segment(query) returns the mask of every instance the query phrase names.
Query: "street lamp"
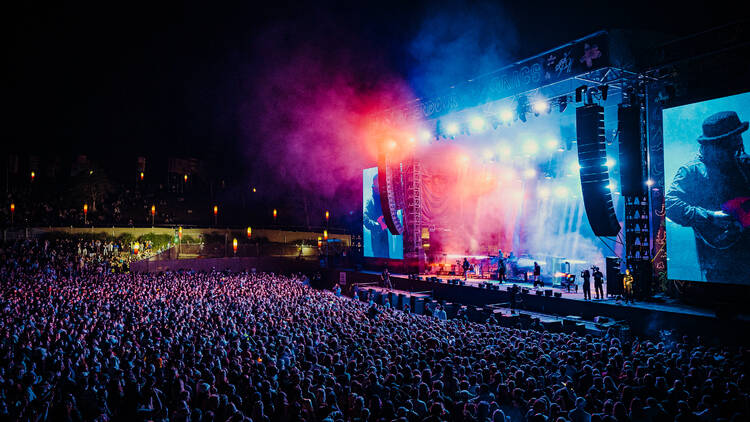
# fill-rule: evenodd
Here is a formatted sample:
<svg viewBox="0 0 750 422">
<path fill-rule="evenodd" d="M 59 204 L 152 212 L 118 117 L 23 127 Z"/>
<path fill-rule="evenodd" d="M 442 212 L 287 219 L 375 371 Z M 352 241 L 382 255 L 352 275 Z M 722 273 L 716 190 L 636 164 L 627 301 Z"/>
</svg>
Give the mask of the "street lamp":
<svg viewBox="0 0 750 422">
<path fill-rule="evenodd" d="M 276 223 L 277 219 L 277 209 L 273 209 L 273 214 L 274 224 Z"/>
<path fill-rule="evenodd" d="M 214 225 L 216 226 L 218 225 L 217 221 L 218 215 L 218 206 L 216 205 L 215 204 L 213 208 L 214 220 Z"/>
<path fill-rule="evenodd" d="M 252 229 L 251 227 L 247 227 L 247 238 L 250 239 L 252 234 Z"/>
<path fill-rule="evenodd" d="M 143 181 L 144 179 L 144 172 L 140 172 L 139 177 L 140 175 L 140 181 Z"/>
<path fill-rule="evenodd" d="M 188 180 L 188 176 L 186 173 L 184 176 L 184 181 L 186 184 Z"/>
<path fill-rule="evenodd" d="M 31 182 L 34 182 L 35 178 L 35 172 L 33 171 L 32 170 L 30 174 Z"/>
<path fill-rule="evenodd" d="M 330 214 L 328 210 L 325 211 L 325 216 L 326 224 L 328 224 L 329 220 Z"/>
<path fill-rule="evenodd" d="M 84 222 L 86 226 L 88 224 L 87 221 L 88 205 L 86 204 L 85 203 L 83 208 L 84 216 Z"/>
<path fill-rule="evenodd" d="M 151 210 L 152 224 L 152 228 L 154 225 L 155 209 L 155 205 L 152 205 Z"/>
<path fill-rule="evenodd" d="M 238 247 L 238 242 L 237 238 L 233 238 L 233 244 L 232 242 L 233 247 L 233 251 L 234 255 L 236 255 Z"/>
<path fill-rule="evenodd" d="M 328 240 L 328 233 L 327 229 L 323 231 L 323 236 L 326 241 Z"/>
<path fill-rule="evenodd" d="M 14 223 L 14 222 L 15 204 L 13 203 L 10 204 L 11 220 L 11 225 L 15 224 Z"/>
</svg>

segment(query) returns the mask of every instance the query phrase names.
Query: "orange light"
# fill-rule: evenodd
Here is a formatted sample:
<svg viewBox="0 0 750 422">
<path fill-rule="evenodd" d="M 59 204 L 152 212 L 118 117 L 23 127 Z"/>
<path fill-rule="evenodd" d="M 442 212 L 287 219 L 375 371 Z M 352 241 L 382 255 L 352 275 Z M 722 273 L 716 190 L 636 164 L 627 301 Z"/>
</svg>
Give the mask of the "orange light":
<svg viewBox="0 0 750 422">
<path fill-rule="evenodd" d="M 151 210 L 151 215 L 154 216 L 155 214 L 155 205 L 152 205 Z"/>
<path fill-rule="evenodd" d="M 326 211 L 325 214 L 325 218 L 327 222 L 329 219 L 329 215 L 330 217 L 329 211 Z"/>
<path fill-rule="evenodd" d="M 14 213 L 15 211 L 15 204 L 13 203 L 10 204 L 10 209 L 11 213 Z"/>
<path fill-rule="evenodd" d="M 215 205 L 213 208 L 213 212 L 215 216 L 216 215 L 218 214 L 218 206 Z"/>
<path fill-rule="evenodd" d="M 251 227 L 247 227 L 247 238 L 251 238 L 252 233 L 252 229 Z"/>
<path fill-rule="evenodd" d="M 179 226 L 178 231 L 178 235 L 180 240 L 182 239 L 183 231 L 183 230 L 182 226 Z"/>
<path fill-rule="evenodd" d="M 322 246 L 322 241 L 321 237 L 319 237 L 317 238 L 318 248 L 321 248 Z"/>
<path fill-rule="evenodd" d="M 86 204 L 84 204 L 83 210 L 86 215 L 88 211 L 88 205 Z"/>
<path fill-rule="evenodd" d="M 35 177 L 35 172 L 33 171 L 31 171 L 31 180 L 34 181 Z"/>
<path fill-rule="evenodd" d="M 188 180 L 188 176 L 186 173 L 184 176 L 184 182 L 187 182 Z"/>
<path fill-rule="evenodd" d="M 233 250 L 236 254 L 238 246 L 238 241 L 235 237 L 233 240 Z"/>
<path fill-rule="evenodd" d="M 144 179 L 144 172 L 140 172 L 140 180 L 143 181 Z"/>
<path fill-rule="evenodd" d="M 252 188 L 253 193 L 256 193 L 257 191 L 255 187 Z"/>
<path fill-rule="evenodd" d="M 327 240 L 328 240 L 328 231 L 326 230 L 324 230 L 323 235 L 324 239 Z"/>
<path fill-rule="evenodd" d="M 274 209 L 273 212 L 273 214 L 274 220 L 277 216 L 277 209 Z"/>
</svg>

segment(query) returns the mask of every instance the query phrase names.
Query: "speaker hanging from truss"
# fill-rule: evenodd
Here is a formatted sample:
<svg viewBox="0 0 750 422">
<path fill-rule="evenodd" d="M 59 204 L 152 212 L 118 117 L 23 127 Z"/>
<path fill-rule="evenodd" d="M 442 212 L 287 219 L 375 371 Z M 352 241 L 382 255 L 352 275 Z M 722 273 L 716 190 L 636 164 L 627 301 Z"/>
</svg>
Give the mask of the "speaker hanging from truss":
<svg viewBox="0 0 750 422">
<path fill-rule="evenodd" d="M 378 159 L 378 178 L 380 194 L 381 208 L 383 212 L 384 221 L 391 234 L 396 235 L 401 235 L 404 231 L 404 226 L 398 212 L 403 213 L 404 208 L 404 193 L 403 172 L 400 163 L 392 163 L 390 159 L 386 153 L 380 153 Z"/>
</svg>

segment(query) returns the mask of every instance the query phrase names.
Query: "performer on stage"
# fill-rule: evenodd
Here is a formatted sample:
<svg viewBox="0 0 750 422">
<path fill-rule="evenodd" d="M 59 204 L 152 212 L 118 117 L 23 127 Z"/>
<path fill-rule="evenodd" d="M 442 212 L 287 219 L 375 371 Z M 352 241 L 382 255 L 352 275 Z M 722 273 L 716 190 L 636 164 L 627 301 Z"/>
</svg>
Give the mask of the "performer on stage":
<svg viewBox="0 0 750 422">
<path fill-rule="evenodd" d="M 591 274 L 588 269 L 587 269 L 582 272 L 581 276 L 583 280 L 583 287 L 584 299 L 587 300 L 591 300 L 591 289 L 590 280 Z"/>
<path fill-rule="evenodd" d="M 534 287 L 536 288 L 538 284 L 540 287 L 544 287 L 544 283 L 541 279 L 541 269 L 538 263 L 534 262 L 533 276 L 534 280 Z"/>
<path fill-rule="evenodd" d="M 593 275 L 594 279 L 594 283 L 595 289 L 596 299 L 604 299 L 603 286 L 603 275 L 598 266 L 591 267 L 594 271 Z"/>
<path fill-rule="evenodd" d="M 471 266 L 467 258 L 464 258 L 464 260 L 462 266 L 463 271 L 464 275 L 464 280 L 468 280 L 467 279 L 468 272 Z"/>
<path fill-rule="evenodd" d="M 385 287 L 389 292 L 393 288 L 391 283 L 390 274 L 387 267 L 382 271 L 381 278 L 384 289 Z"/>
<path fill-rule="evenodd" d="M 627 269 L 623 278 L 624 296 L 625 303 L 634 303 L 633 290 L 634 278 L 629 269 Z"/>
</svg>

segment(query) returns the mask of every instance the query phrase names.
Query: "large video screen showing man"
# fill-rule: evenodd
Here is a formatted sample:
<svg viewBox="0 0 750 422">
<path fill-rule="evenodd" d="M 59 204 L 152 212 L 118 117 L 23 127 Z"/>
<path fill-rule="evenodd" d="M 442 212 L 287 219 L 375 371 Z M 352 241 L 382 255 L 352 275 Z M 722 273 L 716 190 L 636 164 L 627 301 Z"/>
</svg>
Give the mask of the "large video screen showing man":
<svg viewBox="0 0 750 422">
<path fill-rule="evenodd" d="M 399 259 L 403 259 L 403 237 L 400 235 L 392 235 L 389 231 L 385 223 L 381 206 L 378 179 L 378 168 L 374 167 L 363 170 L 363 230 L 364 256 L 369 257 Z M 403 217 L 400 209 L 398 212 L 398 217 L 403 223 Z"/>
<path fill-rule="evenodd" d="M 665 202 L 668 273 L 670 279 L 738 284 L 750 284 L 750 159 L 746 153 L 748 121 L 750 117 L 750 92 L 737 95 L 666 109 L 663 113 L 666 196 Z"/>
</svg>

